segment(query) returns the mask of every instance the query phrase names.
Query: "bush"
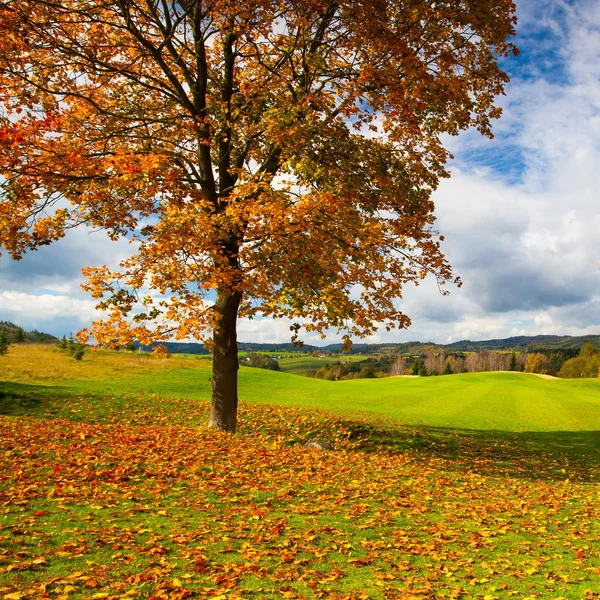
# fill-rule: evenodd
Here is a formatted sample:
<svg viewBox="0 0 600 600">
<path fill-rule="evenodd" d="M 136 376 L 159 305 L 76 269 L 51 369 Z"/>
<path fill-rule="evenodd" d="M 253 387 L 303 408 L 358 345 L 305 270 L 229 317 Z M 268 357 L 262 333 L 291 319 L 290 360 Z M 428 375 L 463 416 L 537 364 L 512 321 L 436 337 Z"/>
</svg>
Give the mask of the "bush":
<svg viewBox="0 0 600 600">
<path fill-rule="evenodd" d="M 80 348 L 77 348 L 72 356 L 73 359 L 79 361 L 83 358 L 85 351 L 83 347 L 78 347 Z"/>
</svg>

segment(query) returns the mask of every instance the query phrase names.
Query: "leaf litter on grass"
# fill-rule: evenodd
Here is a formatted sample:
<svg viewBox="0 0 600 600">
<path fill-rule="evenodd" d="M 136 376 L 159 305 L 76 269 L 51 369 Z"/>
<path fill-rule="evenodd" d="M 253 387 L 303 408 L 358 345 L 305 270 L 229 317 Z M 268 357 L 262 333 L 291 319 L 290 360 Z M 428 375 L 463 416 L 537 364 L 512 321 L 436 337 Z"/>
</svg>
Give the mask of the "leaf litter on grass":
<svg viewBox="0 0 600 600">
<path fill-rule="evenodd" d="M 358 415 L 343 418 L 313 411 L 253 405 L 240 407 L 240 432 L 234 436 L 204 430 L 206 402 L 143 396 L 119 401 L 117 411 L 97 404 L 103 399 L 68 396 L 54 400 L 53 417 L 0 416 L 0 596 L 8 599 L 51 598 L 420 598 L 600 598 L 600 493 L 595 445 L 585 438 L 571 449 L 564 439 L 498 432 L 476 432 L 407 427 Z M 303 442 L 316 436 L 328 440 L 335 451 L 321 452 L 305 450 Z"/>
</svg>

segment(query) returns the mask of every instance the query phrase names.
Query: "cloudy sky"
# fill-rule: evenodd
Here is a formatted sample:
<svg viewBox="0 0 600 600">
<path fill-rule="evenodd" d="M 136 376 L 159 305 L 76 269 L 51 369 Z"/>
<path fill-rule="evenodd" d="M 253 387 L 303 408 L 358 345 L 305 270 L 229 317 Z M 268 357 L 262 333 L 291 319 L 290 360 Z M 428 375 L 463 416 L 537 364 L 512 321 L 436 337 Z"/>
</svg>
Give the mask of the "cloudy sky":
<svg viewBox="0 0 600 600">
<path fill-rule="evenodd" d="M 407 290 L 401 307 L 412 318 L 413 326 L 404 332 L 381 333 L 368 341 L 430 340 L 445 343 L 462 339 L 473 340 L 537 334 L 577 335 L 600 332 L 600 130 L 600 4 L 599 0 L 518 0 L 518 44 L 522 55 L 503 64 L 512 79 L 501 102 L 505 114 L 495 125 L 495 139 L 490 142 L 472 131 L 446 141 L 456 157 L 451 166 L 452 175 L 435 194 L 438 229 L 446 236 L 445 253 L 465 284 L 447 297 L 440 296 L 434 281 Z M 20 263 L 0 256 L 0 319 L 60 335 L 88 326 L 97 315 L 93 301 L 79 289 L 81 266 L 113 263 L 130 252 L 126 242 L 108 243 L 103 234 L 79 230 L 52 246 L 29 254 Z M 240 323 L 240 341 L 289 341 L 288 323 L 256 320 Z M 325 343 L 305 334 L 306 342 Z M 327 341 L 337 341 L 333 333 Z"/>
</svg>

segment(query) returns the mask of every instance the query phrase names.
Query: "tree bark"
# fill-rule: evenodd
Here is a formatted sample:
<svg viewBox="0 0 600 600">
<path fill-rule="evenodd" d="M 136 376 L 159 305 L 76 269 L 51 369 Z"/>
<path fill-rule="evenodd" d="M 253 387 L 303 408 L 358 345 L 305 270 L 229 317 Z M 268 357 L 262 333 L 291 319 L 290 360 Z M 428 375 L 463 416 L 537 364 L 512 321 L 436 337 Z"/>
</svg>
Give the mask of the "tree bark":
<svg viewBox="0 0 600 600">
<path fill-rule="evenodd" d="M 234 433 L 236 429 L 237 408 L 238 404 L 237 385 L 237 377 L 239 368 L 237 342 L 237 316 L 242 294 L 238 292 L 219 292 L 214 308 L 216 315 L 216 322 L 213 334 L 213 364 L 212 387 L 212 401 L 208 427 Z"/>
</svg>

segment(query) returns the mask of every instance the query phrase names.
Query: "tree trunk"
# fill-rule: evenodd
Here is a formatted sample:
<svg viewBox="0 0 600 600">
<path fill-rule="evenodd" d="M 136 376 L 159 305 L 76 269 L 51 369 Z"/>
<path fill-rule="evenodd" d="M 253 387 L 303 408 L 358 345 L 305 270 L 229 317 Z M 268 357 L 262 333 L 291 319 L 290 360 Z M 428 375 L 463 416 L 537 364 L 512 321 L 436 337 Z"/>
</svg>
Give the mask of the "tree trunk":
<svg viewBox="0 0 600 600">
<path fill-rule="evenodd" d="M 236 422 L 238 401 L 237 388 L 237 377 L 239 368 L 237 342 L 237 314 L 241 299 L 241 292 L 219 292 L 214 308 L 217 320 L 213 334 L 213 344 L 212 402 L 208 427 L 234 433 L 236 429 Z"/>
</svg>

